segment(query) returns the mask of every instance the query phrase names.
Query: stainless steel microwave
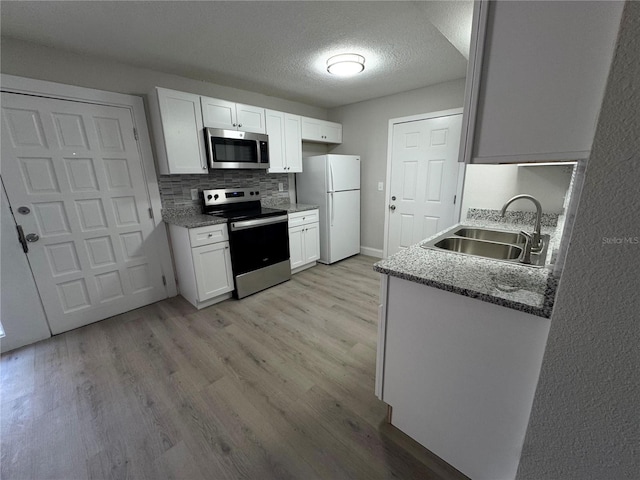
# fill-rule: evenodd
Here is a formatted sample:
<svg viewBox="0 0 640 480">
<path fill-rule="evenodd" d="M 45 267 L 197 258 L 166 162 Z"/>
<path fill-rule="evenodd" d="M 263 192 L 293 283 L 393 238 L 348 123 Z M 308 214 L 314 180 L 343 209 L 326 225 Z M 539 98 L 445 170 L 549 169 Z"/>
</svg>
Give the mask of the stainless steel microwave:
<svg viewBox="0 0 640 480">
<path fill-rule="evenodd" d="M 212 128 L 205 128 L 205 138 L 210 169 L 269 169 L 268 135 L 262 134 Z"/>
</svg>

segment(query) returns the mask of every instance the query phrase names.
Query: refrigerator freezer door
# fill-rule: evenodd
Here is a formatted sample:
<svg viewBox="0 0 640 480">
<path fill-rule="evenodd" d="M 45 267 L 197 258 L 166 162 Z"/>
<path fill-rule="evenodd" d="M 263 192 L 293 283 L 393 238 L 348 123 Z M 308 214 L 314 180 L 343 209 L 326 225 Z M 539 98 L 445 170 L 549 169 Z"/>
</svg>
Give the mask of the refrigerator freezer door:
<svg viewBox="0 0 640 480">
<path fill-rule="evenodd" d="M 346 191 L 327 194 L 327 206 L 325 224 L 320 227 L 326 229 L 326 245 L 321 245 L 321 263 L 333 263 L 356 254 L 360 253 L 360 191 L 356 190 Z"/>
<path fill-rule="evenodd" d="M 352 190 L 356 190 L 360 189 L 360 157 L 347 155 L 330 155 L 326 155 L 327 159 L 326 171 L 328 191 L 332 192 Z"/>
</svg>

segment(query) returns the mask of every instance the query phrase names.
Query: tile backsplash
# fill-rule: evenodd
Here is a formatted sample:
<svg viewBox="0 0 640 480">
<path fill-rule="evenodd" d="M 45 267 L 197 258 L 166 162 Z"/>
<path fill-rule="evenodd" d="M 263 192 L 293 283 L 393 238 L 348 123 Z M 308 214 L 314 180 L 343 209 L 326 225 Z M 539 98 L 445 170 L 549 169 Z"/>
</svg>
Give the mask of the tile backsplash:
<svg viewBox="0 0 640 480">
<path fill-rule="evenodd" d="M 242 170 L 231 170 L 227 171 L 219 171 L 205 175 L 159 175 L 159 185 L 162 207 L 166 208 L 200 206 L 202 202 L 202 190 L 207 189 L 240 188 L 258 187 L 263 199 L 277 201 L 281 200 L 285 201 L 289 199 L 288 174 L 268 174 L 264 171 Z M 199 200 L 191 200 L 191 191 L 195 187 L 199 192 Z M 279 183 L 283 183 L 283 191 L 279 191 Z"/>
</svg>

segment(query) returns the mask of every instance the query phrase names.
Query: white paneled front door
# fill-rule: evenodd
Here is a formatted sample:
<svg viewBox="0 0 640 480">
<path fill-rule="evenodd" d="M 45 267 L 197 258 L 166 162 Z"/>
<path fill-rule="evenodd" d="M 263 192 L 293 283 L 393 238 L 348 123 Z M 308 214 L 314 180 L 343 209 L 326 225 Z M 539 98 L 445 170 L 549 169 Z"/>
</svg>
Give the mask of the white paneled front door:
<svg viewBox="0 0 640 480">
<path fill-rule="evenodd" d="M 390 211 L 388 226 L 388 245 L 387 254 L 392 255 L 400 249 L 416 243 L 452 225 L 455 220 L 455 208 L 454 199 L 457 190 L 458 170 L 458 153 L 461 131 L 462 115 L 458 114 L 397 124 L 393 125 L 390 187 L 388 197 Z"/>
<path fill-rule="evenodd" d="M 154 226 L 149 213 L 150 204 L 130 110 L 122 108 L 24 95 L 2 93 L 2 178 L 16 219 L 29 239 L 27 255 L 52 332 L 56 334 L 166 298 L 158 250 L 150 239 Z"/>
</svg>

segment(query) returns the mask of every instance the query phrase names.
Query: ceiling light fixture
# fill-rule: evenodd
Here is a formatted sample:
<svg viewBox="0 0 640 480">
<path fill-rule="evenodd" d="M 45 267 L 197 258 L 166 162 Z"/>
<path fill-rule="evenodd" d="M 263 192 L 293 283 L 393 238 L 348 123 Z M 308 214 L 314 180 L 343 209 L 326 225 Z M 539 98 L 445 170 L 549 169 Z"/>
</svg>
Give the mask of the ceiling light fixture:
<svg viewBox="0 0 640 480">
<path fill-rule="evenodd" d="M 341 54 L 330 57 L 327 61 L 327 71 L 334 75 L 344 77 L 352 76 L 362 72 L 364 69 L 365 58 L 363 56 L 356 54 Z"/>
</svg>

